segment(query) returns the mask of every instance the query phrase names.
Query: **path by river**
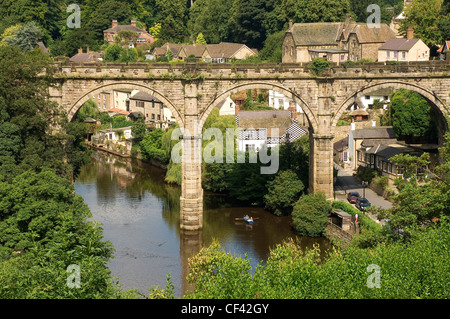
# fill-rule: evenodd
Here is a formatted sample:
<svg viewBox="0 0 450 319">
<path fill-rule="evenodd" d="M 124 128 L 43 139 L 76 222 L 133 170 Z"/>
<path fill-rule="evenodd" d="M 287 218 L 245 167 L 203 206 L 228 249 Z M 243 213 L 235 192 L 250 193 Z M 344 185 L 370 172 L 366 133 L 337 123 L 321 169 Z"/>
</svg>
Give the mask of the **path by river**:
<svg viewBox="0 0 450 319">
<path fill-rule="evenodd" d="M 189 287 L 185 279 L 188 272 L 187 258 L 199 251 L 202 246 L 208 246 L 215 238 L 219 241 L 223 250 L 242 257 L 246 254 L 254 267 L 269 256 L 270 249 L 291 237 L 298 237 L 291 231 L 291 217 L 277 217 L 261 208 L 245 206 L 225 196 L 204 193 L 204 229 L 197 232 L 179 231 L 179 207 L 180 187 L 164 183 L 164 171 L 155 167 L 136 160 L 126 159 L 103 153 L 97 153 L 93 158 L 91 163 L 84 166 L 75 184 L 76 192 L 84 198 L 93 215 L 92 219 L 102 223 L 105 240 L 111 241 L 116 251 L 115 256 L 108 265 L 111 271 L 125 290 L 136 288 L 142 293 L 148 294 L 148 288 L 158 285 L 164 288 L 167 274 L 170 274 L 176 290 L 176 297 L 180 297 Z M 303 247 L 312 248 L 313 244 L 318 243 L 324 252 L 332 246 L 326 238 L 305 238 L 300 238 Z M 259 218 L 252 227 L 241 222 L 236 222 L 235 218 L 241 217 L 246 214 Z"/>
</svg>

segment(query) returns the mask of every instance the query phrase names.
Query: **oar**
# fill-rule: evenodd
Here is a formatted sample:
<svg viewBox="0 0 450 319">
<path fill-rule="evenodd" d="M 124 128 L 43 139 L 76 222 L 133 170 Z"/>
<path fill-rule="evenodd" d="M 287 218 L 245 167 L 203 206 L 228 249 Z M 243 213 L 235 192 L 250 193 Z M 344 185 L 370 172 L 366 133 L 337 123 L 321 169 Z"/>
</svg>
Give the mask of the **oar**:
<svg viewBox="0 0 450 319">
<path fill-rule="evenodd" d="M 258 217 L 253 217 L 253 220 L 257 220 L 260 218 Z M 245 220 L 242 218 L 235 218 L 235 220 Z"/>
</svg>

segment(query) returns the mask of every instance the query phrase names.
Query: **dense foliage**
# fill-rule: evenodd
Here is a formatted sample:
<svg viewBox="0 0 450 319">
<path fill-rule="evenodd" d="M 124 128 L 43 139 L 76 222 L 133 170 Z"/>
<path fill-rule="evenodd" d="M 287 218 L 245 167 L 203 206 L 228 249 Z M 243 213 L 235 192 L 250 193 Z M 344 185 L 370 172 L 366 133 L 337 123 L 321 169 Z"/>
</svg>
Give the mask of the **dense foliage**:
<svg viewBox="0 0 450 319">
<path fill-rule="evenodd" d="M 295 22 L 328 22 L 343 21 L 347 14 L 351 14 L 356 21 L 365 22 L 371 13 L 367 11 L 367 6 L 374 1 L 338 0 L 233 0 L 199 0 L 193 1 L 171 0 L 135 0 L 131 1 L 121 0 L 87 0 L 79 2 L 81 17 L 81 27 L 72 29 L 67 26 L 67 20 L 74 11 L 67 12 L 68 5 L 73 2 L 66 0 L 37 1 L 27 0 L 13 1 L 9 0 L 0 3 L 0 36 L 10 27 L 17 26 L 21 27 L 32 21 L 40 28 L 39 38 L 50 48 L 52 56 L 64 55 L 69 56 L 76 54 L 79 47 L 88 47 L 92 50 L 106 49 L 108 45 L 103 38 L 103 30 L 110 28 L 113 18 L 121 24 L 129 24 L 131 20 L 136 20 L 139 27 L 144 26 L 157 39 L 155 46 L 161 45 L 167 41 L 181 43 L 192 43 L 202 35 L 202 43 L 237 42 L 261 50 L 261 59 L 265 61 L 280 61 L 282 35 L 288 26 L 289 20 Z M 375 3 L 380 5 L 382 22 L 389 23 L 392 16 L 401 12 L 403 0 L 379 0 Z M 444 33 L 446 29 L 446 6 L 442 6 L 442 11 L 438 16 L 439 27 L 438 32 Z M 417 21 L 416 17 L 412 16 L 412 21 Z M 393 11 L 388 8 L 394 7 Z"/>
<path fill-rule="evenodd" d="M 325 229 L 328 222 L 328 217 L 331 210 L 331 203 L 328 201 L 323 193 L 312 193 L 300 197 L 293 207 L 292 216 L 294 229 L 299 235 L 313 237 L 319 237 L 324 235 Z"/>
<path fill-rule="evenodd" d="M 13 46 L 0 46 L 0 298 L 114 298 L 132 296 L 123 293 L 113 281 L 106 265 L 113 252 L 111 244 L 104 240 L 100 226 L 86 220 L 92 215 L 81 197 L 75 194 L 72 182 L 82 164 L 86 162 L 87 153 L 82 144 L 85 132 L 84 123 L 69 123 L 57 105 L 47 99 L 48 86 L 52 84 L 49 78 L 36 76 L 49 64 L 47 58 L 38 50 L 25 53 Z M 69 265 L 78 265 L 80 272 L 79 289 L 67 284 L 71 274 L 67 272 Z"/>
</svg>

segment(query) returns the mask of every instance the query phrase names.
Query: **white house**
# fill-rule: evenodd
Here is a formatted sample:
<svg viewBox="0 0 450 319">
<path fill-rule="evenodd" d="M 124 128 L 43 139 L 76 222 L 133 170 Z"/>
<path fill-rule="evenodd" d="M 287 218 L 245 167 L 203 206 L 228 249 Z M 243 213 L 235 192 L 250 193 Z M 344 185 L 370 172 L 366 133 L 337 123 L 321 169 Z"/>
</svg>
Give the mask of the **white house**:
<svg viewBox="0 0 450 319">
<path fill-rule="evenodd" d="M 291 99 L 287 97 L 283 94 L 273 90 L 269 90 L 269 106 L 275 109 L 283 110 L 287 110 L 292 104 L 293 106 L 295 102 Z M 295 104 L 296 106 L 296 111 L 300 113 L 304 113 L 301 107 L 297 104 Z"/>
<path fill-rule="evenodd" d="M 227 99 L 222 102 L 218 105 L 219 109 L 219 114 L 220 116 L 231 115 L 235 116 L 236 103 L 232 100 L 230 96 L 228 96 Z"/>
<path fill-rule="evenodd" d="M 386 109 L 388 104 L 390 103 L 389 97 L 392 92 L 392 88 L 383 88 L 371 92 L 360 98 L 358 102 L 359 107 L 365 110 L 370 109 L 372 109 L 374 104 L 377 100 L 383 104 L 383 108 Z M 352 106 L 352 110 L 356 109 L 354 108 L 356 107 Z"/>
<path fill-rule="evenodd" d="M 236 122 L 237 126 L 240 130 L 237 140 L 239 151 L 259 151 L 265 145 L 268 147 L 273 147 L 288 140 L 292 142 L 301 136 L 307 134 L 307 131 L 300 127 L 295 117 L 296 113 L 289 110 L 268 110 L 264 111 L 239 111 L 236 117 Z"/>
</svg>

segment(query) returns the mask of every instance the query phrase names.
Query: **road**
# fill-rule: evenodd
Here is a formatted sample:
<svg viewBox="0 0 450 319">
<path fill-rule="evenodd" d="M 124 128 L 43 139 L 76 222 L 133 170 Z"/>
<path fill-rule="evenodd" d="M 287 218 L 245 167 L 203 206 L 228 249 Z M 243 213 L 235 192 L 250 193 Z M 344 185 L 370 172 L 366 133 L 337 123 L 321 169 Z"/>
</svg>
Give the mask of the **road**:
<svg viewBox="0 0 450 319">
<path fill-rule="evenodd" d="M 359 192 L 360 196 L 365 197 L 369 200 L 373 207 L 375 206 L 387 209 L 392 207 L 392 203 L 382 197 L 369 188 L 363 188 L 361 183 L 353 176 L 351 167 L 345 169 L 335 164 L 335 168 L 338 169 L 338 174 L 334 189 L 335 191 L 335 199 L 347 202 L 346 194 L 351 191 Z M 372 214 L 368 214 L 369 217 L 378 222 L 377 218 Z M 383 224 L 383 220 L 379 223 Z"/>
</svg>

